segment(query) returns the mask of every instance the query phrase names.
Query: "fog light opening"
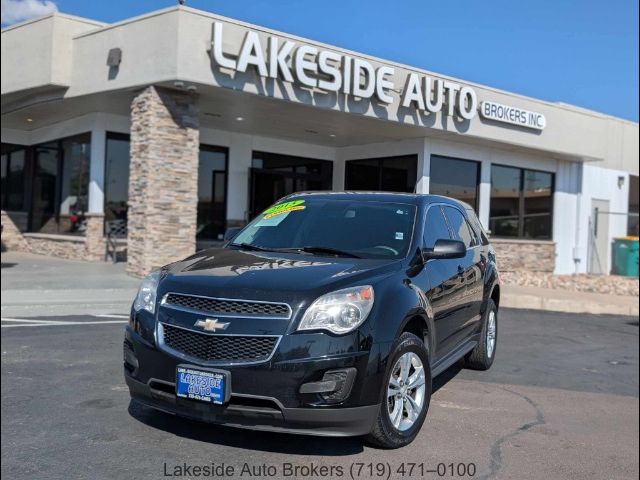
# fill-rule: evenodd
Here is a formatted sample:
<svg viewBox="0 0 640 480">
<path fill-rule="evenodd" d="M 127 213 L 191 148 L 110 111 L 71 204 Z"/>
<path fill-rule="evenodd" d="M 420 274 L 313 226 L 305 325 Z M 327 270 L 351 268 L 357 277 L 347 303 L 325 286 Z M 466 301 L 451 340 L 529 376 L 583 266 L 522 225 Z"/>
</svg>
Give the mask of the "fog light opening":
<svg viewBox="0 0 640 480">
<path fill-rule="evenodd" d="M 123 355 L 125 368 L 131 373 L 139 367 L 139 363 L 134 351 L 131 342 L 125 339 L 123 346 Z"/>
<path fill-rule="evenodd" d="M 348 368 L 346 369 L 332 370 L 325 372 L 321 381 L 303 384 L 300 388 L 300 393 L 305 394 L 319 394 L 326 403 L 338 403 L 347 399 L 350 394 L 357 371 L 355 368 Z"/>
</svg>

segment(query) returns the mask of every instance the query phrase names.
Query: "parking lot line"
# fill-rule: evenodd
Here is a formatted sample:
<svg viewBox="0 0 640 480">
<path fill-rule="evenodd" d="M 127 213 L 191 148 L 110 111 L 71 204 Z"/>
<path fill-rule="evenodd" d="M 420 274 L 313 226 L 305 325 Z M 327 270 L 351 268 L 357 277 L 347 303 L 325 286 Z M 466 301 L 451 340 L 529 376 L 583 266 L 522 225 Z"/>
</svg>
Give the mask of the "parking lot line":
<svg viewBox="0 0 640 480">
<path fill-rule="evenodd" d="M 90 325 L 111 324 L 123 324 L 128 323 L 124 320 L 112 320 L 90 321 L 65 321 L 43 320 L 27 319 L 5 318 L 1 318 L 2 322 L 16 322 L 7 325 L 3 324 L 1 328 L 29 327 L 52 326 Z"/>
</svg>

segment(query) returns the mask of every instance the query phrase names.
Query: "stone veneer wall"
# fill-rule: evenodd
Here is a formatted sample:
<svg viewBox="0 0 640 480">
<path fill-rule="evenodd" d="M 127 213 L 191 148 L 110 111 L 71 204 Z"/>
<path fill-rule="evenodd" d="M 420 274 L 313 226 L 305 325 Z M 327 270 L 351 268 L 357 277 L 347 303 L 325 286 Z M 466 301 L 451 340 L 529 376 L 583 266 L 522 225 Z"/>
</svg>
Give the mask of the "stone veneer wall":
<svg viewBox="0 0 640 480">
<path fill-rule="evenodd" d="M 2 251 L 9 250 L 19 250 L 24 251 L 28 248 L 26 242 L 21 232 L 9 214 L 1 209 L 2 239 L 1 237 Z"/>
<path fill-rule="evenodd" d="M 638 297 L 640 290 L 639 279 L 614 275 L 595 275 L 585 274 L 555 275 L 545 272 L 513 271 L 515 272 L 501 272 L 501 280 L 503 284 L 543 288 L 557 290 L 565 290 L 579 292 L 606 294 L 622 296 L 633 296 Z"/>
<path fill-rule="evenodd" d="M 76 237 L 50 234 L 26 234 L 25 239 L 27 243 L 27 251 L 36 254 L 74 260 L 87 260 L 87 253 L 86 249 L 85 238 L 80 236 Z"/>
<path fill-rule="evenodd" d="M 130 165 L 127 258 L 127 272 L 136 276 L 143 276 L 154 268 L 185 257 L 195 252 L 196 243 L 197 193 L 199 138 L 199 124 L 197 103 L 194 95 L 154 86 L 150 86 L 141 91 L 133 100 L 131 106 Z"/>
<path fill-rule="evenodd" d="M 28 252 L 36 254 L 52 256 L 68 259 L 90 261 L 103 261 L 105 257 L 106 242 L 103 233 L 103 224 L 104 218 L 102 214 L 87 214 L 87 228 L 84 236 L 32 233 L 23 233 L 19 231 L 9 215 L 2 211 L 2 249 Z"/>
<path fill-rule="evenodd" d="M 534 272 L 545 272 L 552 273 L 555 268 L 555 242 L 549 241 L 511 240 L 491 238 L 490 240 L 496 251 L 498 267 L 501 272 L 515 272 L 519 271 Z"/>
</svg>

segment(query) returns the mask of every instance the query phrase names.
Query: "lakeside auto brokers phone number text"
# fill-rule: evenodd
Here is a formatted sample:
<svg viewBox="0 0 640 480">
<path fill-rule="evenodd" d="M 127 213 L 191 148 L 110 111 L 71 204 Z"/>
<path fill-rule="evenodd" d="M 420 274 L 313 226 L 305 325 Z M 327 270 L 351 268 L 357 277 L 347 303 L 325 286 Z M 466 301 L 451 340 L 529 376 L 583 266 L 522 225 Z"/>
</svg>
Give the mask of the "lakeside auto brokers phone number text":
<svg viewBox="0 0 640 480">
<path fill-rule="evenodd" d="M 393 465 L 388 462 L 355 462 L 348 465 L 335 465 L 317 464 L 313 462 L 309 464 L 301 464 L 283 463 L 279 466 L 266 464 L 252 465 L 245 463 L 239 468 L 230 464 L 190 465 L 185 463 L 171 467 L 164 463 L 164 477 L 190 477 L 263 478 L 275 477 L 306 478 L 349 478 L 353 480 L 364 478 L 376 478 L 388 480 L 392 478 L 446 478 L 473 478 L 476 474 L 476 465 L 472 463 L 439 463 L 434 466 L 416 462 L 404 462 Z"/>
</svg>

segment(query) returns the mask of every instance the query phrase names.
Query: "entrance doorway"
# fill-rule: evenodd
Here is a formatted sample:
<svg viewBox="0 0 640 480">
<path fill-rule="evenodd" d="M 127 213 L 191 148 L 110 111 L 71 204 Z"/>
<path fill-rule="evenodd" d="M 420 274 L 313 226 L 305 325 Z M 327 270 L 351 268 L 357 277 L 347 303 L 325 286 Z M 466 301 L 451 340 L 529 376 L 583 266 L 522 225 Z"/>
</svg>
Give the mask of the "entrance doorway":
<svg viewBox="0 0 640 480">
<path fill-rule="evenodd" d="M 59 150 L 55 144 L 51 146 L 39 146 L 34 148 L 34 162 L 33 193 L 31 219 L 31 231 L 47 233 L 57 233 L 57 225 L 55 221 L 57 201 L 57 190 L 56 186 L 58 182 L 59 172 Z"/>
<path fill-rule="evenodd" d="M 332 173 L 333 165 L 330 161 L 261 152 L 253 152 L 252 167 L 250 173 L 250 183 L 249 187 L 250 197 L 250 220 L 256 216 L 282 197 L 299 191 L 332 190 Z"/>
</svg>

